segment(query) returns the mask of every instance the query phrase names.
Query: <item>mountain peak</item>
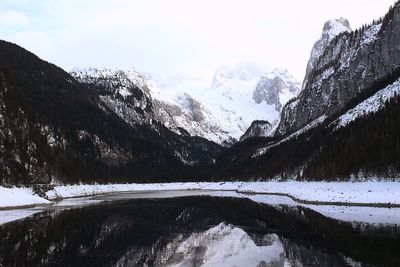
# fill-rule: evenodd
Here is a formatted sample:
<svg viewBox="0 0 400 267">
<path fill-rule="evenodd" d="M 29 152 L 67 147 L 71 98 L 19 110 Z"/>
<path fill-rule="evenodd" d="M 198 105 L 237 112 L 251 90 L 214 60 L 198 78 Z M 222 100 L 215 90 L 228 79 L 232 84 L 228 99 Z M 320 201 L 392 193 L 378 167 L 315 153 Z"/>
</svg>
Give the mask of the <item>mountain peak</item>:
<svg viewBox="0 0 400 267">
<path fill-rule="evenodd" d="M 338 35 L 343 32 L 350 31 L 352 30 L 349 23 L 348 19 L 342 18 L 342 17 L 338 19 L 333 19 L 326 21 L 323 27 L 323 35 L 327 34 L 328 35 L 332 38 Z"/>
<path fill-rule="evenodd" d="M 320 38 L 316 41 L 311 51 L 310 59 L 309 60 L 306 71 L 306 75 L 303 82 L 302 87 L 302 91 L 308 82 L 310 73 L 314 70 L 318 60 L 334 38 L 344 32 L 351 32 L 350 24 L 348 20 L 344 18 L 340 18 L 336 19 L 329 20 L 324 24 L 322 34 Z"/>
</svg>

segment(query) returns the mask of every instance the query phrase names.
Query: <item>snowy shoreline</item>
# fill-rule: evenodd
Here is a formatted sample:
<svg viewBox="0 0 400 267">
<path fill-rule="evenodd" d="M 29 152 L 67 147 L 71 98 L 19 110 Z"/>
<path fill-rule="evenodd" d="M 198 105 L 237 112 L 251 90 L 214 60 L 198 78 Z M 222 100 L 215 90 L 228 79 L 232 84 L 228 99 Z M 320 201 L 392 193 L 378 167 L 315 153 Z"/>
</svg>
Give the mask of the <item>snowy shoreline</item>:
<svg viewBox="0 0 400 267">
<path fill-rule="evenodd" d="M 265 194 L 286 196 L 299 203 L 305 204 L 322 205 L 335 205 L 385 207 L 400 207 L 400 182 L 379 181 L 355 182 L 305 182 L 287 181 L 283 182 L 271 181 L 265 182 L 205 182 L 173 183 L 141 184 L 126 184 L 62 185 L 56 186 L 45 194 L 47 199 L 37 196 L 30 188 L 8 188 L 0 187 L 0 209 L 20 208 L 30 206 L 52 204 L 51 200 L 98 195 L 102 194 L 122 192 L 163 191 L 196 190 L 225 191 L 234 191 L 239 193 L 254 194 Z"/>
<path fill-rule="evenodd" d="M 24 208 L 39 205 L 43 205 L 52 204 L 49 200 L 42 198 L 35 194 L 33 190 L 29 188 L 19 188 L 15 187 L 11 188 L 0 187 L 0 209 Z"/>
</svg>

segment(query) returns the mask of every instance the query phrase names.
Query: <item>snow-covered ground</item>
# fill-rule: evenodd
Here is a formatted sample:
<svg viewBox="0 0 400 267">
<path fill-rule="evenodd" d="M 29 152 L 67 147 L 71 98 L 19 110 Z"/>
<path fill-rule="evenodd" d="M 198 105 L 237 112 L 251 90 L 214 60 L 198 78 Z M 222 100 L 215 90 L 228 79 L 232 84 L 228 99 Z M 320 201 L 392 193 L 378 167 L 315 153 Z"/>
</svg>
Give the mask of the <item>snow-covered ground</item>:
<svg viewBox="0 0 400 267">
<path fill-rule="evenodd" d="M 0 210 L 0 224 L 24 218 L 51 207 L 64 209 L 72 207 L 98 203 L 120 199 L 141 198 L 157 198 L 176 197 L 196 195 L 207 195 L 225 197 L 248 198 L 256 202 L 276 205 L 303 206 L 314 210 L 326 216 L 343 221 L 370 223 L 400 224 L 400 208 L 368 207 L 353 205 L 357 204 L 374 205 L 378 204 L 391 205 L 400 205 L 400 182 L 379 181 L 357 182 L 304 182 L 288 181 L 284 182 L 271 181 L 267 182 L 217 182 L 138 184 L 83 185 L 65 185 L 57 186 L 46 194 L 49 200 L 64 199 L 60 202 L 52 202 L 34 195 L 33 191 L 29 189 L 0 187 L 0 208 L 6 208 L 42 204 L 53 204 L 52 206 L 13 210 Z M 311 203 L 300 203 L 288 197 L 279 195 L 269 195 L 264 193 L 287 195 L 303 201 L 308 201 Z M 118 194 L 88 198 L 90 196 L 111 193 L 120 193 L 122 192 L 130 192 L 126 194 Z M 336 205 L 316 205 L 319 201 L 325 204 L 333 203 Z M 339 203 L 351 205 L 337 205 Z"/>
<path fill-rule="evenodd" d="M 135 184 L 77 185 L 65 185 L 55 186 L 53 190 L 47 192 L 46 196 L 49 200 L 66 198 L 88 196 L 116 192 L 129 192 L 175 190 L 209 190 L 234 191 L 248 193 L 263 193 L 282 194 L 291 196 L 299 200 L 311 202 L 352 203 L 367 204 L 383 204 L 400 205 L 400 182 L 380 181 L 352 182 L 306 182 L 288 181 L 284 182 L 274 181 L 268 181 L 266 182 L 202 182 L 180 183 Z M 0 208 L 8 207 L 41 204 L 49 204 L 49 201 L 34 195 L 33 191 L 29 189 L 19 188 L 8 188 L 0 187 Z"/>
<path fill-rule="evenodd" d="M 27 188 L 16 188 L 18 187 L 10 188 L 5 188 L 0 186 L 0 208 L 4 208 L 21 206 L 36 205 L 46 204 L 50 204 L 50 201 L 49 201 L 38 196 L 34 194 L 34 193 L 31 189 Z"/>
<path fill-rule="evenodd" d="M 285 194 L 300 200 L 314 202 L 352 203 L 371 204 L 389 204 L 400 205 L 400 182 L 377 181 L 361 182 L 306 182 L 288 181 L 284 182 L 272 181 L 266 182 L 222 182 L 174 183 L 142 184 L 125 184 L 103 185 L 85 185 L 57 186 L 46 194 L 49 199 L 85 196 L 114 192 L 135 191 L 183 190 L 226 190 L 251 193 L 262 193 Z"/>
<path fill-rule="evenodd" d="M 242 192 L 263 193 L 273 193 L 286 194 L 300 200 L 313 202 L 352 203 L 366 204 L 370 203 L 377 204 L 400 204 L 400 182 L 380 182 L 376 181 L 362 182 L 299 182 L 295 181 L 279 182 L 269 181 L 271 182 L 248 183 L 243 183 L 238 190 Z"/>
<path fill-rule="evenodd" d="M 176 190 L 202 190 L 200 189 L 209 190 L 236 190 L 242 183 L 238 182 L 228 183 L 187 183 L 166 183 L 144 184 L 128 184 L 90 185 L 77 185 L 57 186 L 52 190 L 47 193 L 47 199 L 55 199 L 75 197 L 86 196 L 108 193 L 117 192 L 130 192 L 134 191 L 138 192 L 143 191 L 153 191 Z"/>
</svg>

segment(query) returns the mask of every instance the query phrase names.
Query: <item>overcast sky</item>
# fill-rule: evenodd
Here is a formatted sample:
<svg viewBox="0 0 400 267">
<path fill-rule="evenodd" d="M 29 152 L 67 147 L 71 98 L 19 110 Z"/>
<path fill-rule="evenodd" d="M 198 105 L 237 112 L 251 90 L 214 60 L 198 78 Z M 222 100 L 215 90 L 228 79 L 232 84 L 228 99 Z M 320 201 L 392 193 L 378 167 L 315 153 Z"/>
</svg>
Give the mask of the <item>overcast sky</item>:
<svg viewBox="0 0 400 267">
<path fill-rule="evenodd" d="M 167 76 L 172 75 L 195 75 L 210 76 L 219 65 L 240 62 L 252 62 L 262 64 L 265 68 L 284 67 L 302 81 L 312 45 L 319 38 L 324 22 L 329 19 L 343 17 L 348 18 L 353 29 L 384 15 L 394 0 L 306 0 L 302 1 L 290 0 L 202 0 L 196 1 L 184 0 L 60 0 L 0 0 L 0 38 L 14 42 L 33 52 L 42 58 L 69 70 L 76 66 L 89 66 L 123 68 L 135 67 L 139 71 Z"/>
</svg>

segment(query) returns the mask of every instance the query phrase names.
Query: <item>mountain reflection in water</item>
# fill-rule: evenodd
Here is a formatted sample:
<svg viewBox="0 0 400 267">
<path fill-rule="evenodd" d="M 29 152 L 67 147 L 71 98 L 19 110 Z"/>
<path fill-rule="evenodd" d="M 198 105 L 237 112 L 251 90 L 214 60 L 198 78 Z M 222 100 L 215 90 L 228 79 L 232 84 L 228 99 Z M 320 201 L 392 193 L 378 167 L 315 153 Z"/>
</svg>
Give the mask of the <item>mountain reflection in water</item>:
<svg viewBox="0 0 400 267">
<path fill-rule="evenodd" d="M 306 207 L 274 206 L 257 203 L 250 200 L 224 197 L 192 196 L 166 199 L 136 199 L 112 201 L 92 206 L 65 210 L 51 210 L 37 214 L 29 218 L 0 226 L 0 266 L 65 265 L 88 266 L 230 266 L 240 266 L 400 266 L 400 235 L 398 225 L 357 224 L 338 221 L 324 216 Z"/>
</svg>

